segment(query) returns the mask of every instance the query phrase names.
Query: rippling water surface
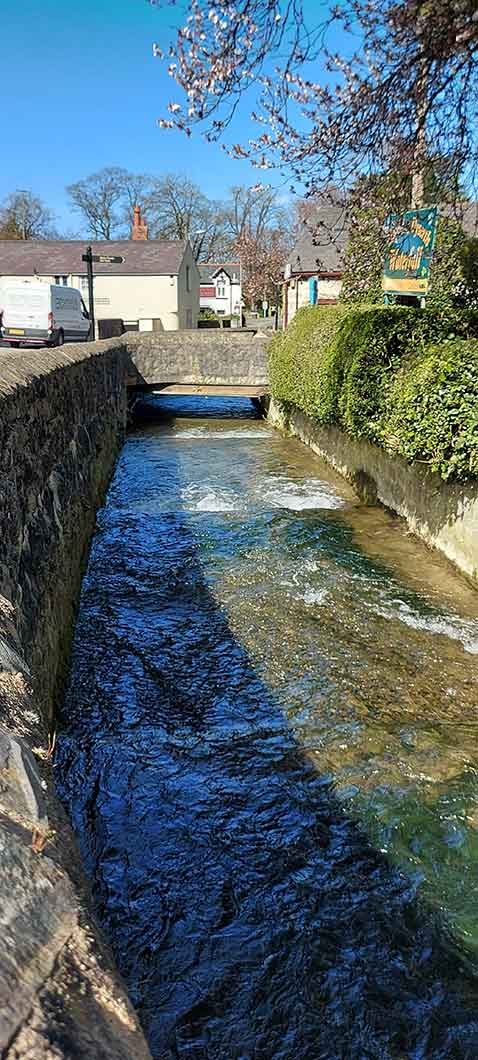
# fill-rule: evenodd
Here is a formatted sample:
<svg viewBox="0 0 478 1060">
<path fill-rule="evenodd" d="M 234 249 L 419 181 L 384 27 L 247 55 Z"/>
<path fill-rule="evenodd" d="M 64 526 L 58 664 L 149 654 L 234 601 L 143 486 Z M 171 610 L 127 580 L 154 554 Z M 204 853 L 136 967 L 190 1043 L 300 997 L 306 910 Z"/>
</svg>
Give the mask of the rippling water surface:
<svg viewBox="0 0 478 1060">
<path fill-rule="evenodd" d="M 57 766 L 59 788 L 73 818 L 100 914 L 157 1060 L 343 1060 L 478 1057 L 478 839 L 477 732 L 478 610 L 476 593 L 386 512 L 361 506 L 346 484 L 313 454 L 254 418 L 246 403 L 157 401 L 156 415 L 129 434 L 98 527 L 85 580 Z"/>
</svg>

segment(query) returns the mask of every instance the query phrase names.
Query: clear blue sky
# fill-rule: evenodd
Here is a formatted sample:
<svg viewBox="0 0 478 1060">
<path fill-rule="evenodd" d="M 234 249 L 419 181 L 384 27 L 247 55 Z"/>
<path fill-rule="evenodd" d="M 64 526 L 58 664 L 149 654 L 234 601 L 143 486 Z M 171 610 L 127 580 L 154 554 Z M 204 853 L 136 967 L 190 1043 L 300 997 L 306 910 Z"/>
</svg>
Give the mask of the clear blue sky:
<svg viewBox="0 0 478 1060">
<path fill-rule="evenodd" d="M 141 0 L 0 0 L 2 51 L 0 70 L 2 109 L 1 133 L 0 200 L 17 188 L 33 190 L 54 211 L 60 229 L 79 230 L 81 219 L 69 210 L 64 186 L 107 165 L 119 165 L 136 172 L 185 172 L 211 196 L 221 198 L 232 184 L 257 182 L 262 176 L 246 162 L 231 160 L 218 146 L 206 144 L 197 133 L 192 139 L 158 129 L 156 119 L 163 114 L 174 87 L 164 70 L 163 64 L 152 56 L 152 42 L 167 43 L 176 16 L 174 8 L 159 9 Z"/>
</svg>

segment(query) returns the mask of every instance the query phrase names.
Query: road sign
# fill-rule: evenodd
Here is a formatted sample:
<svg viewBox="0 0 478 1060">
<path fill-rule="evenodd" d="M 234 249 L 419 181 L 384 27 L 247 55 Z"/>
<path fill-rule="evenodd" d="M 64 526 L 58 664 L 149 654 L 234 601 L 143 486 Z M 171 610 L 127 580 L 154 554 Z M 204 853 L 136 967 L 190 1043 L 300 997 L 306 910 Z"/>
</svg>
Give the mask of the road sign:
<svg viewBox="0 0 478 1060">
<path fill-rule="evenodd" d="M 107 255 L 90 255 L 86 254 L 82 256 L 82 260 L 87 262 L 89 261 L 104 264 L 119 264 L 124 263 L 125 259 L 121 256 Z"/>
<path fill-rule="evenodd" d="M 108 264 L 120 264 L 124 262 L 124 257 L 113 255 L 93 255 L 91 246 L 86 248 L 86 253 L 82 255 L 82 261 L 86 262 L 87 266 L 88 293 L 89 297 L 89 312 L 91 324 L 91 337 L 95 339 L 94 290 L 93 263 Z"/>
<path fill-rule="evenodd" d="M 390 230 L 392 239 L 385 255 L 382 288 L 386 294 L 412 295 L 423 297 L 428 293 L 431 259 L 435 240 L 437 217 L 437 206 L 408 211 L 401 217 L 392 214 L 387 220 L 387 226 Z"/>
</svg>

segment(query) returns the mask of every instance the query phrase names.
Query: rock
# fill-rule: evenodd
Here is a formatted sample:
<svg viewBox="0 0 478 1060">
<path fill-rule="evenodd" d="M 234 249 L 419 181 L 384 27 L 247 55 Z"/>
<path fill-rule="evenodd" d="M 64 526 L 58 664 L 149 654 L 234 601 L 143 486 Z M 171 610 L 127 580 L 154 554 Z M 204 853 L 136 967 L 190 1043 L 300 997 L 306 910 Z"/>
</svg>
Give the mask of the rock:
<svg viewBox="0 0 478 1060">
<path fill-rule="evenodd" d="M 41 778 L 33 755 L 23 740 L 13 735 L 0 725 L 0 812 L 20 818 L 29 826 L 46 832 L 48 828 L 48 820 Z"/>
<path fill-rule="evenodd" d="M 73 889 L 67 877 L 45 855 L 37 856 L 10 828 L 0 826 L 0 930 L 2 941 L 0 960 L 0 1049 L 1 1055 L 27 1017 L 32 1005 L 32 1000 L 52 971 L 56 959 L 75 927 L 77 918 Z"/>
</svg>

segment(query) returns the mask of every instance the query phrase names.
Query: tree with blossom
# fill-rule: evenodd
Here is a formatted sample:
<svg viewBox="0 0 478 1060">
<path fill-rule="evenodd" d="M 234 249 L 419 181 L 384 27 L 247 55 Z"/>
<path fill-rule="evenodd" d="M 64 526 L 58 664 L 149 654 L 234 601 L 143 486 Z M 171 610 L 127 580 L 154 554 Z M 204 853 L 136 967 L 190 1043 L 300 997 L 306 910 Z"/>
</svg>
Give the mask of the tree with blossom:
<svg viewBox="0 0 478 1060">
<path fill-rule="evenodd" d="M 405 179 L 414 172 L 414 201 L 420 202 L 422 165 L 430 143 L 437 154 L 451 158 L 457 173 L 467 164 L 469 174 L 476 168 L 478 149 L 477 127 L 478 79 L 478 11 L 476 0 L 349 0 L 318 6 L 317 14 L 302 0 L 193 0 L 173 43 L 166 49 L 169 74 L 181 91 L 180 98 L 169 103 L 169 114 L 160 119 L 161 126 L 181 129 L 190 134 L 194 126 L 202 127 L 208 140 L 225 140 L 234 130 L 234 117 L 239 104 L 252 98 L 251 117 L 257 126 L 257 135 L 245 143 L 232 141 L 228 148 L 234 156 L 248 158 L 261 169 L 280 167 L 311 194 L 333 182 L 347 188 L 357 173 L 392 171 Z M 156 44 L 153 52 L 162 57 L 161 44 Z"/>
<path fill-rule="evenodd" d="M 280 288 L 283 281 L 285 263 L 288 255 L 289 244 L 283 231 L 279 229 L 274 230 L 266 230 L 259 234 L 248 231 L 244 232 L 237 243 L 237 250 L 240 257 L 242 269 L 242 288 L 244 300 L 247 306 L 253 309 L 261 307 L 263 301 L 276 305 L 280 297 Z"/>
</svg>

